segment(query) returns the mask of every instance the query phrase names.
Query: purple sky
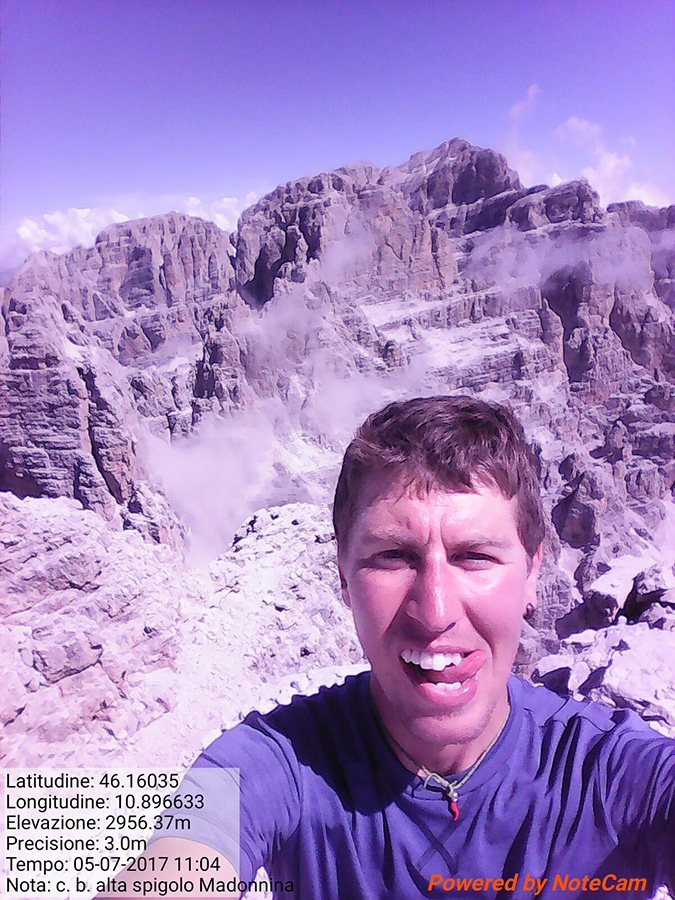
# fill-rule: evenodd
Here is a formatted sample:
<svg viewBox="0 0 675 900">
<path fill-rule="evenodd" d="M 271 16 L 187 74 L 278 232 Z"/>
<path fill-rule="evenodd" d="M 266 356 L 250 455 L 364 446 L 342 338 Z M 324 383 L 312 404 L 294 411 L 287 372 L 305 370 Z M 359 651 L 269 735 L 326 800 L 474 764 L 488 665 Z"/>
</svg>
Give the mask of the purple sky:
<svg viewBox="0 0 675 900">
<path fill-rule="evenodd" d="M 675 202 L 675 161 L 672 153 L 675 116 L 675 4 L 672 0 L 545 0 L 236 0 L 4 0 L 2 47 L 2 269 L 31 247 L 60 249 L 88 239 L 111 220 L 178 209 L 202 214 L 231 229 L 242 206 L 284 181 L 359 160 L 387 166 L 456 135 L 502 151 L 527 184 L 587 176 L 605 203 L 634 197 L 659 206 Z"/>
</svg>

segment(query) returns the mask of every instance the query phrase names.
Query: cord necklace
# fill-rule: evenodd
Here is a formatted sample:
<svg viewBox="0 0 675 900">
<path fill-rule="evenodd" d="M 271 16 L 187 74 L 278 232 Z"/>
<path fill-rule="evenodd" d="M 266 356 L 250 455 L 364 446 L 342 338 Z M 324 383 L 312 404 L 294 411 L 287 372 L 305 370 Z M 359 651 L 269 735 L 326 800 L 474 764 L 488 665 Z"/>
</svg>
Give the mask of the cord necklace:
<svg viewBox="0 0 675 900">
<path fill-rule="evenodd" d="M 469 779 L 492 748 L 502 733 L 507 723 L 510 711 L 510 705 L 508 705 L 506 716 L 499 730 L 488 746 L 461 779 L 452 781 L 429 769 L 415 760 L 400 744 L 391 734 L 384 724 L 376 709 L 375 711 L 376 717 L 384 733 L 389 740 L 416 768 L 424 773 L 423 787 L 427 788 L 430 781 L 436 782 L 445 794 L 454 821 L 458 820 L 460 815 L 458 802 L 459 798 L 459 790 Z"/>
</svg>

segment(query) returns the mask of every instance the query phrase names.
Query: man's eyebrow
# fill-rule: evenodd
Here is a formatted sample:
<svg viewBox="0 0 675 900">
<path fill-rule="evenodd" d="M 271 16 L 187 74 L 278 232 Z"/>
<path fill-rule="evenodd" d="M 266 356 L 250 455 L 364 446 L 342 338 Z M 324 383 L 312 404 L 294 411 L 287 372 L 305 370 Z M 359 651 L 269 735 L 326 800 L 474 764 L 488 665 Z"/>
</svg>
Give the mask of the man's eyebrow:
<svg viewBox="0 0 675 900">
<path fill-rule="evenodd" d="M 463 548 L 484 547 L 490 547 L 498 549 L 507 549 L 512 545 L 512 541 L 480 535 L 474 535 L 468 538 L 459 540 L 455 542 L 455 546 Z"/>
<path fill-rule="evenodd" d="M 400 544 L 411 543 L 412 539 L 409 532 L 405 530 L 401 530 L 394 527 L 390 528 L 382 527 L 383 528 L 368 529 L 362 540 L 364 544 L 387 542 L 394 542 Z"/>
<path fill-rule="evenodd" d="M 392 542 L 401 545 L 419 544 L 406 529 L 400 530 L 394 527 L 383 527 L 368 530 L 361 540 L 364 545 Z M 490 548 L 499 549 L 507 549 L 513 545 L 511 541 L 479 534 L 470 536 L 466 538 L 459 538 L 452 542 L 452 547 L 456 549 Z"/>
</svg>

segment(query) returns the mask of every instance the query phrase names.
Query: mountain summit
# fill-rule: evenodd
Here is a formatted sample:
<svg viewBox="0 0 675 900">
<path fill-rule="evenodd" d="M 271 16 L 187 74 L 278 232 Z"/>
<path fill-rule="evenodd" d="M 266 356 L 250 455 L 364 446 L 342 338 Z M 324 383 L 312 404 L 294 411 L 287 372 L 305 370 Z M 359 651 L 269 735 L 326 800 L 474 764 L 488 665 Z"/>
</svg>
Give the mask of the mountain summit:
<svg viewBox="0 0 675 900">
<path fill-rule="evenodd" d="M 552 524 L 538 625 L 555 645 L 554 625 L 574 609 L 579 625 L 606 625 L 629 596 L 635 576 L 657 564 L 662 592 L 668 589 L 667 528 L 675 469 L 675 207 L 657 210 L 632 201 L 601 208 L 597 194 L 585 180 L 525 188 L 502 155 L 457 138 L 382 170 L 362 163 L 286 183 L 246 210 L 230 236 L 209 222 L 174 213 L 107 227 L 92 248 L 32 256 L 4 290 L 0 339 L 0 491 L 11 493 L 12 516 L 22 507 L 14 498 L 48 503 L 75 501 L 76 509 L 95 512 L 111 535 L 135 531 L 178 561 L 189 545 L 212 557 L 226 551 L 238 524 L 258 507 L 294 502 L 327 504 L 340 454 L 359 419 L 391 397 L 464 391 L 511 403 L 537 446 Z M 47 578 L 30 611 L 19 603 L 20 581 L 13 583 L 8 622 L 22 628 L 37 615 L 58 616 L 68 603 Z M 66 667 L 47 677 L 39 664 L 36 685 L 76 676 Z M 41 659 L 40 630 L 23 646 L 32 659 Z M 81 652 L 86 668 L 101 665 L 101 653 Z M 48 549 L 33 548 L 39 560 Z"/>
</svg>

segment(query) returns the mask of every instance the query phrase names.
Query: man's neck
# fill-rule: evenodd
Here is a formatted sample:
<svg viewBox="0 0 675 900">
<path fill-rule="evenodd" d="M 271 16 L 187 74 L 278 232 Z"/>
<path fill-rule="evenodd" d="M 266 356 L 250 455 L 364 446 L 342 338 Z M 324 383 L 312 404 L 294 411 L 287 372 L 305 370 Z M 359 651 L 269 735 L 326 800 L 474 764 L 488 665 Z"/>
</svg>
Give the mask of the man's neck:
<svg viewBox="0 0 675 900">
<path fill-rule="evenodd" d="M 479 761 L 496 741 L 506 725 L 510 710 L 507 694 L 491 715 L 483 730 L 473 739 L 455 742 L 450 741 L 435 744 L 429 740 L 417 735 L 412 728 L 405 728 L 396 716 L 388 715 L 387 706 L 378 695 L 376 686 L 371 685 L 372 698 L 376 715 L 383 728 L 384 735 L 390 747 L 403 766 L 408 770 L 424 777 L 430 772 L 446 776 L 464 772 Z"/>
</svg>

